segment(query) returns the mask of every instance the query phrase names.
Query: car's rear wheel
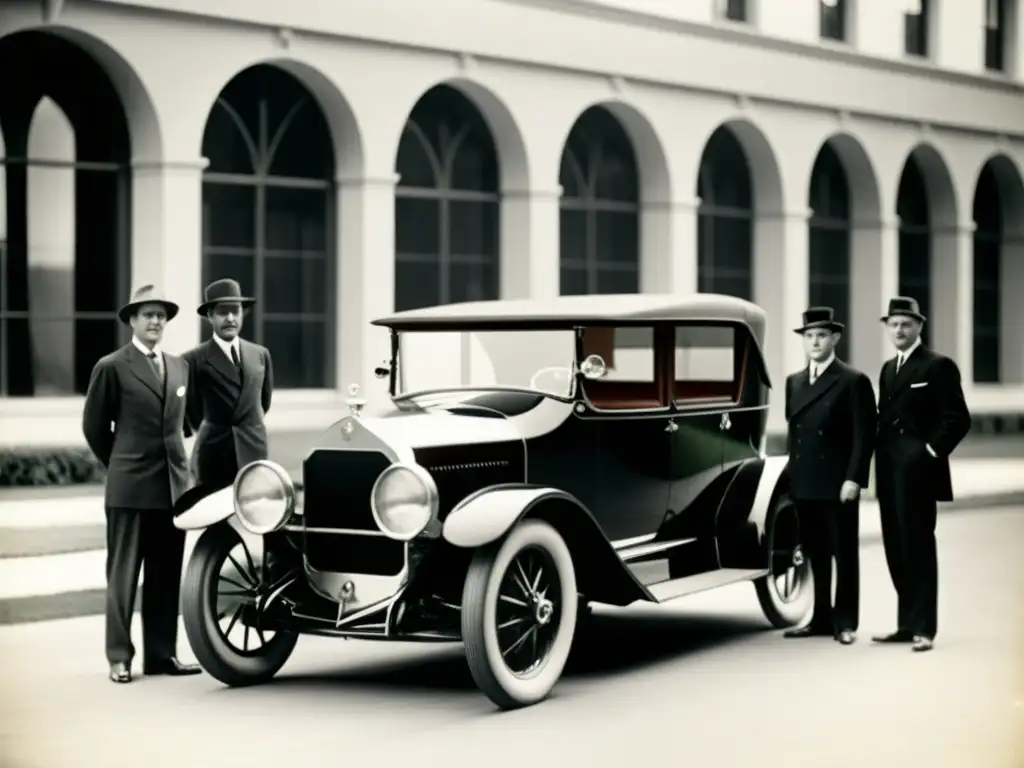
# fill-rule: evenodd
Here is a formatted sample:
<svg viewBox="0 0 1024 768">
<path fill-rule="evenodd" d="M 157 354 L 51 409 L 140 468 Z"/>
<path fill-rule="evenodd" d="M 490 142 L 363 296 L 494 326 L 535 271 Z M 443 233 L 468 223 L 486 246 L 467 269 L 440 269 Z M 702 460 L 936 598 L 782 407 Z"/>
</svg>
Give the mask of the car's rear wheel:
<svg viewBox="0 0 1024 768">
<path fill-rule="evenodd" d="M 273 574 L 278 570 L 269 554 L 255 557 L 237 531 L 228 525 L 221 524 L 204 531 L 197 542 L 187 566 L 182 588 L 182 614 L 187 636 L 198 661 L 209 674 L 229 687 L 253 685 L 269 681 L 288 660 L 297 642 L 297 634 L 293 632 L 273 632 L 260 627 L 261 611 L 273 584 Z"/>
<path fill-rule="evenodd" d="M 570 551 L 559 533 L 549 524 L 540 520 L 526 520 L 518 525 L 500 542 L 477 551 L 468 570 L 463 591 L 461 626 L 470 671 L 479 688 L 500 708 L 508 710 L 530 705 L 545 699 L 561 677 L 571 649 L 577 616 L 578 601 L 575 571 Z"/>
<path fill-rule="evenodd" d="M 769 574 L 754 582 L 757 596 L 764 615 L 773 626 L 781 629 L 798 625 L 813 608 L 813 578 L 802 540 L 799 521 L 795 507 L 788 496 L 782 494 L 777 501 L 767 521 L 766 536 Z"/>
</svg>

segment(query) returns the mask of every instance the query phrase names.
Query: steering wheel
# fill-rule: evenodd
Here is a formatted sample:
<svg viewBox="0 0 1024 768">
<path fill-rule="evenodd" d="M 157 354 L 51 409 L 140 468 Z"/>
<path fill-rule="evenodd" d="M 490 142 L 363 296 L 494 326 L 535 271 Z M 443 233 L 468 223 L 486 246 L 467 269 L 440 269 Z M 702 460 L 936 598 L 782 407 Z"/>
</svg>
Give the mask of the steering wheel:
<svg viewBox="0 0 1024 768">
<path fill-rule="evenodd" d="M 567 367 L 559 366 L 550 366 L 539 369 L 530 379 L 530 388 L 541 391 L 563 394 L 567 389 L 566 385 L 572 376 L 572 369 Z M 544 387 L 538 384 L 538 380 L 545 375 L 553 376 L 554 381 L 565 381 L 564 385 L 553 385 L 553 387 Z"/>
</svg>

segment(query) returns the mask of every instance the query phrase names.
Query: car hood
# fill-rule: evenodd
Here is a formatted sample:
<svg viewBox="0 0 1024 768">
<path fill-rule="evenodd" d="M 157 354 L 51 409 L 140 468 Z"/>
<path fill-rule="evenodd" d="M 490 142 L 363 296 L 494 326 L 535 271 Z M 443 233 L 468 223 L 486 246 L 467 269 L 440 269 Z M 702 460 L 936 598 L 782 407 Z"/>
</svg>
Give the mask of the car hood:
<svg viewBox="0 0 1024 768">
<path fill-rule="evenodd" d="M 410 449 L 456 445 L 464 445 L 525 440 L 551 432 L 572 415 L 572 404 L 550 398 L 540 397 L 527 408 L 511 410 L 469 403 L 463 398 L 446 400 L 442 398 L 421 406 L 415 410 L 406 410 L 393 407 L 384 412 L 360 417 L 359 422 L 366 428 L 388 443 Z"/>
</svg>

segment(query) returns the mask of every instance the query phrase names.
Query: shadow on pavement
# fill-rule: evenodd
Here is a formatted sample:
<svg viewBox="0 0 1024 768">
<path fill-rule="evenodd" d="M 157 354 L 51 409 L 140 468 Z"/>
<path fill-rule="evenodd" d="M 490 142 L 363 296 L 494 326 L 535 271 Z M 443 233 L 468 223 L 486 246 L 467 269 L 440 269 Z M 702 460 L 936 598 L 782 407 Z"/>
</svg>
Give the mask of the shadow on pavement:
<svg viewBox="0 0 1024 768">
<path fill-rule="evenodd" d="M 595 679 L 623 674 L 716 648 L 769 629 L 764 622 L 751 619 L 672 614 L 594 615 L 579 631 L 563 677 L 570 679 Z M 466 692 L 478 693 L 467 666 L 461 645 L 446 644 L 440 647 L 425 646 L 423 655 L 412 658 L 406 655 L 393 661 L 376 661 L 369 665 L 312 673 L 289 674 L 287 665 L 268 686 L 311 693 L 340 688 L 380 691 L 388 688 L 405 691 Z M 411 644 L 400 644 L 396 646 L 408 653 Z M 235 690 L 223 688 L 218 693 L 233 695 Z M 346 641 L 336 640 L 341 647 Z"/>
</svg>

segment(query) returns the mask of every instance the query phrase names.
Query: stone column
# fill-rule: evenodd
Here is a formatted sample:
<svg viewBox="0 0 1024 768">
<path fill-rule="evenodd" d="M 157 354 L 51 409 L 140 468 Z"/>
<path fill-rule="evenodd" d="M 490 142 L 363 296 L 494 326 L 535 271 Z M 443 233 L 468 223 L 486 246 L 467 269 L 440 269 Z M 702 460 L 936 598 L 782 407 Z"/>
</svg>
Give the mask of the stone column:
<svg viewBox="0 0 1024 768">
<path fill-rule="evenodd" d="M 370 325 L 372 320 L 390 314 L 394 309 L 395 264 L 395 190 L 398 175 L 374 178 L 339 179 L 337 196 L 338 262 L 336 290 L 338 327 L 336 335 L 336 387 L 343 397 L 352 383 L 358 384 L 369 409 L 389 402 L 386 380 L 376 380 L 372 370 L 390 357 L 390 344 L 388 330 Z"/>
<path fill-rule="evenodd" d="M 809 209 L 772 216 L 759 216 L 755 221 L 754 301 L 768 314 L 764 353 L 772 384 L 768 428 L 770 435 L 785 432 L 784 407 L 784 382 L 788 374 L 803 367 L 806 362 L 802 347 L 791 329 L 796 327 L 809 302 Z"/>
<path fill-rule="evenodd" d="M 1000 384 L 1024 385 L 1024 290 L 1024 222 L 1014 228 L 1008 228 L 1004 233 L 1000 255 Z"/>
<path fill-rule="evenodd" d="M 646 203 L 642 210 L 640 225 L 641 237 L 640 250 L 641 256 L 640 287 L 641 293 L 667 293 L 682 296 L 696 293 L 698 288 L 697 220 L 700 203 L 699 199 L 692 200 Z"/>
<path fill-rule="evenodd" d="M 891 347 L 880 320 L 891 298 L 898 294 L 899 247 L 899 224 L 896 218 L 879 222 L 860 222 L 854 224 L 850 277 L 851 287 L 851 316 L 848 320 L 847 337 L 850 343 L 850 363 L 869 376 L 876 387 L 881 366 L 884 360 L 891 355 Z"/>
<path fill-rule="evenodd" d="M 202 298 L 202 172 L 209 163 L 204 157 L 189 160 L 133 164 L 132 196 L 133 214 L 130 292 L 141 285 L 151 283 L 161 286 L 167 297 L 180 305 L 180 314 L 167 327 L 163 343 L 168 352 L 181 354 L 199 342 L 201 321 L 195 310 Z"/>
<path fill-rule="evenodd" d="M 548 190 L 539 189 L 502 191 L 500 222 L 500 296 L 507 299 L 552 298 L 559 296 L 560 282 L 560 202 L 563 191 L 559 188 Z"/>
<path fill-rule="evenodd" d="M 971 222 L 932 232 L 932 255 L 931 298 L 929 346 L 955 360 L 960 369 L 966 390 L 972 381 L 973 363 L 973 238 L 975 225 Z"/>
</svg>

